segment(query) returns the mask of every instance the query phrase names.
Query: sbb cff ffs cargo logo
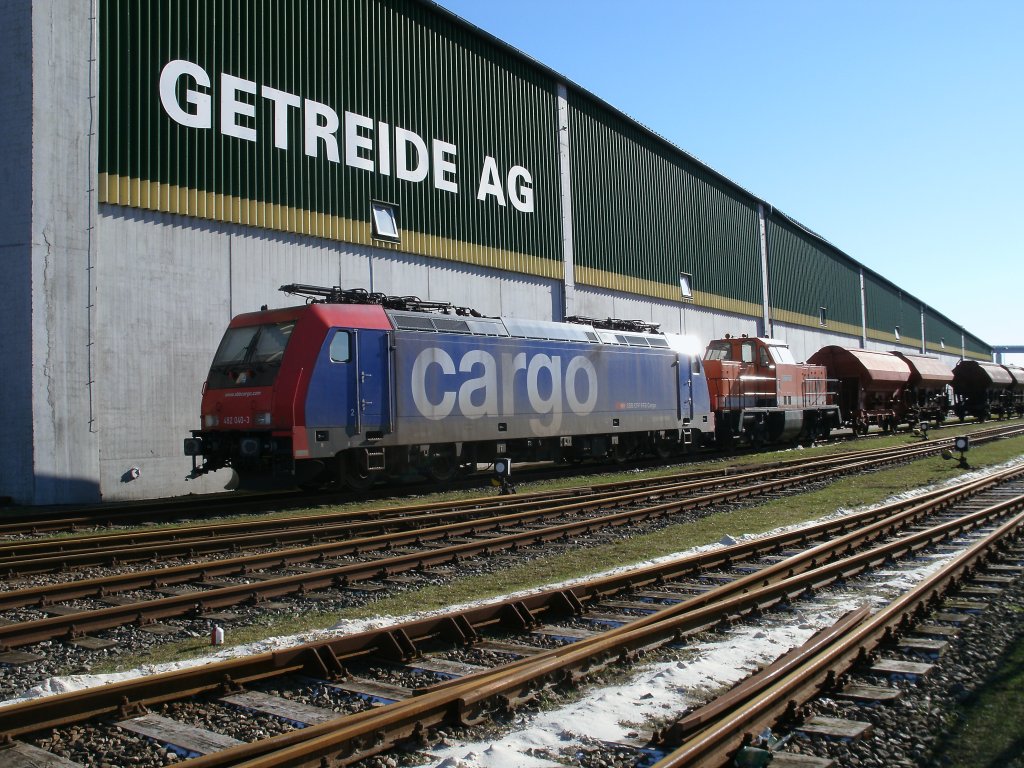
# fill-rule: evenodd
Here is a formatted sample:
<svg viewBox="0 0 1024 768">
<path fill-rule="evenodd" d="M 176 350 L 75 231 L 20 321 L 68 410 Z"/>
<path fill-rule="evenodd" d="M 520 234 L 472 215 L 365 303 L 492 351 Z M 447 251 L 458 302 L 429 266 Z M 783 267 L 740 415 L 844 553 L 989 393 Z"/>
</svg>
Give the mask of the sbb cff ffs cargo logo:
<svg viewBox="0 0 1024 768">
<path fill-rule="evenodd" d="M 455 195 L 460 192 L 459 151 L 456 145 L 438 138 L 431 138 L 429 148 L 426 140 L 416 132 L 354 112 L 343 111 L 343 119 L 330 105 L 226 73 L 220 73 L 216 92 L 206 70 L 194 62 L 178 59 L 166 63 L 160 74 L 159 91 L 162 108 L 172 120 L 185 127 L 212 130 L 214 126 L 214 100 L 217 99 L 218 127 L 222 135 L 255 143 L 266 139 L 257 129 L 257 106 L 261 100 L 268 103 L 272 112 L 271 139 L 276 149 L 287 150 L 300 141 L 303 153 L 310 158 L 325 158 L 329 163 L 344 164 L 348 167 L 416 183 L 431 179 L 434 189 Z M 517 164 L 502 172 L 494 158 L 486 155 L 478 165 L 480 171 L 474 175 L 477 201 L 493 201 L 503 207 L 509 204 L 522 213 L 534 213 L 533 179 L 529 170 Z M 302 137 L 292 137 L 288 126 L 294 110 L 298 112 L 302 128 Z"/>
<path fill-rule="evenodd" d="M 503 416 L 512 417 L 525 409 L 517 409 L 517 393 L 519 404 L 529 403 L 529 410 L 539 418 L 530 418 L 531 430 L 538 436 L 556 435 L 561 427 L 563 414 L 568 411 L 579 416 L 586 416 L 594 411 L 598 398 L 598 375 L 593 363 L 582 355 L 563 356 L 540 353 L 504 352 L 495 355 L 480 349 L 469 349 L 456 358 L 440 347 L 428 347 L 421 350 L 412 363 L 409 381 L 413 403 L 420 414 L 430 420 L 442 420 L 455 413 L 469 419 Z"/>
</svg>

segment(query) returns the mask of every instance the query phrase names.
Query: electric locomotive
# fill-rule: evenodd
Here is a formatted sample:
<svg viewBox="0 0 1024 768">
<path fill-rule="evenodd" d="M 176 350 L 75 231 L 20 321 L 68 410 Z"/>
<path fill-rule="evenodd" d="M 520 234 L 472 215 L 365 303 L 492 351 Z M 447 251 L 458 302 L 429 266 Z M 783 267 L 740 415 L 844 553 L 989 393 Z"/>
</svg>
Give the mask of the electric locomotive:
<svg viewBox="0 0 1024 768">
<path fill-rule="evenodd" d="M 351 290 L 292 284 L 280 290 L 306 297 L 306 305 L 242 314 L 232 320 L 215 355 L 202 396 L 201 427 L 185 440 L 184 452 L 193 458 L 192 478 L 227 467 L 238 473 L 241 487 L 342 483 L 355 488 L 412 471 L 442 480 L 498 459 L 576 461 L 591 457 L 618 459 L 648 453 L 666 457 L 713 440 L 715 421 L 699 345 L 688 337 L 658 332 L 657 326 L 631 321 L 576 319 L 567 323 L 494 318 L 448 304 Z"/>
</svg>

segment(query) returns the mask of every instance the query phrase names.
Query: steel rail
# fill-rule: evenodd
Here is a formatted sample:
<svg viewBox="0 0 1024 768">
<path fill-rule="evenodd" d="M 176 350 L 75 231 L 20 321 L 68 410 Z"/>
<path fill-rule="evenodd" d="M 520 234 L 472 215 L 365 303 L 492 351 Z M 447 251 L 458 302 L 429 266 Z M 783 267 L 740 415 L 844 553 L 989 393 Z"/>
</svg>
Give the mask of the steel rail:
<svg viewBox="0 0 1024 768">
<path fill-rule="evenodd" d="M 843 639 L 859 624 L 871 615 L 870 607 L 865 605 L 847 613 L 834 624 L 816 633 L 802 645 L 788 652 L 767 666 L 739 682 L 725 693 L 654 732 L 651 742 L 660 748 L 681 746 L 688 738 L 720 721 L 729 713 L 763 693 L 777 681 L 799 669 L 822 650 Z"/>
<path fill-rule="evenodd" d="M 48 533 L 106 526 L 123 525 L 133 521 L 152 523 L 156 518 L 169 520 L 206 514 L 213 512 L 217 514 L 268 512 L 277 511 L 283 504 L 305 506 L 342 501 L 366 500 L 335 493 L 302 494 L 290 491 L 269 494 L 237 493 L 227 497 L 222 493 L 204 497 L 191 497 L 113 504 L 109 503 L 83 508 L 81 513 L 73 516 L 55 517 L 46 513 L 26 515 L 0 514 L 0 536 Z M 1018 425 L 1008 424 L 972 432 L 971 437 L 976 440 L 993 439 L 999 433 L 1023 429 Z M 730 468 L 711 470 L 707 474 L 729 474 Z M 951 438 L 939 437 L 927 442 L 941 443 Z M 254 526 L 264 525 L 261 521 L 249 521 Z M 703 474 L 700 470 L 682 474 Z M 387 495 L 380 495 L 373 498 L 384 499 Z M 599 471 L 607 471 L 607 467 L 601 467 Z"/>
<path fill-rule="evenodd" d="M 453 536 L 476 535 L 483 531 L 496 531 L 506 527 L 535 522 L 543 518 L 590 511 L 610 503 L 634 503 L 693 489 L 699 485 L 668 486 L 659 484 L 655 488 L 623 495 L 600 494 L 575 500 L 571 504 L 551 507 L 528 507 L 526 512 L 498 516 L 461 524 L 456 523 L 355 539 L 290 549 L 263 555 L 194 563 L 142 572 L 132 572 L 123 576 L 112 575 L 85 580 L 0 592 L 0 609 L 32 604 L 38 599 L 45 603 L 93 596 L 102 597 L 117 591 L 180 584 L 196 578 L 204 579 L 225 575 L 244 575 L 247 570 L 318 562 L 328 558 L 364 554 L 370 551 L 384 551 L 397 546 L 420 545 L 427 540 L 437 540 Z M 924 449 L 919 446 L 869 454 L 872 462 L 890 463 L 908 459 L 907 451 L 911 450 L 911 457 L 919 456 Z M 872 464 L 828 461 L 823 465 L 815 461 L 805 465 L 830 467 L 837 471 L 856 471 Z M 767 477 L 778 480 L 778 471 L 758 471 L 732 477 L 737 482 Z M 816 475 L 798 475 L 789 479 L 799 482 L 819 480 L 824 476 L 820 472 Z M 719 496 L 726 500 L 756 493 L 758 488 L 750 486 L 753 491 L 741 487 L 737 496 Z M 159 561 L 158 553 L 146 551 L 150 560 Z M 717 500 L 713 495 L 697 497 L 698 501 Z M 766 492 L 779 489 L 775 486 L 766 488 Z M 421 519 L 428 523 L 430 516 Z"/>
<path fill-rule="evenodd" d="M 137 524 L 149 524 L 156 520 L 188 519 L 210 514 L 221 515 L 236 513 L 275 512 L 283 506 L 298 507 L 388 499 L 392 494 L 369 491 L 361 495 L 332 491 L 309 494 L 298 491 L 287 491 L 267 493 L 243 492 L 117 503 L 112 502 L 81 508 L 81 513 L 70 516 L 57 517 L 47 512 L 17 515 L 6 514 L 0 515 L 0 536 L 33 535 L 90 529 Z M 729 468 L 710 470 L 690 470 L 687 474 L 700 475 L 729 474 Z M 613 471 L 609 465 L 594 465 L 589 468 L 595 473 Z M 531 479 L 543 479 L 547 472 L 529 472 Z M 428 491 L 452 490 L 451 483 L 443 487 L 431 486 Z M 686 461 L 688 456 L 680 455 L 673 460 Z M 473 482 L 466 487 L 477 488 L 481 483 Z M 539 491 L 536 495 L 555 493 Z M 414 484 L 409 491 L 418 491 Z M 488 499 L 500 502 L 495 496 Z M 714 454 L 705 454 L 709 458 L 714 458 Z M 483 479 L 490 476 L 482 475 L 477 479 Z M 565 476 L 563 472 L 553 476 Z"/>
<path fill-rule="evenodd" d="M 318 589 L 347 586 L 408 571 L 457 562 L 462 558 L 551 541 L 689 510 L 835 476 L 840 470 L 833 468 L 787 478 L 778 478 L 740 489 L 731 489 L 626 511 L 447 546 L 431 550 L 342 565 L 250 583 L 241 584 L 84 611 L 0 627 L 0 647 L 15 647 L 63 637 L 70 637 L 132 623 L 139 624 L 266 599 Z M 297 550 L 179 566 L 152 571 L 128 573 L 61 584 L 52 584 L 0 593 L 0 608 L 6 609 L 41 602 L 105 596 L 122 590 L 151 588 L 245 572 L 250 569 L 279 567 L 408 543 L 413 544 L 473 532 L 481 526 L 480 520 L 440 527 Z M 607 503 L 601 502 L 577 502 L 528 515 L 563 515 Z M 890 456 L 879 460 L 859 462 L 841 468 L 848 472 L 901 460 Z M 512 521 L 504 516 L 488 521 L 488 527 L 497 528 Z M 621 503 L 644 495 L 633 492 L 618 498 Z"/>
<path fill-rule="evenodd" d="M 690 738 L 655 764 L 654 768 L 683 768 L 687 766 L 727 766 L 738 749 L 751 742 L 751 734 L 784 719 L 792 722 L 799 707 L 829 688 L 858 661 L 868 658 L 876 647 L 894 639 L 921 617 L 927 604 L 935 603 L 989 558 L 992 550 L 1011 538 L 1019 538 L 1024 527 L 1024 513 L 1019 513 L 951 561 L 943 570 L 929 577 L 851 630 L 847 636 L 823 649 L 812 658 L 715 724 Z"/>
<path fill-rule="evenodd" d="M 732 597 L 721 605 L 710 605 L 679 615 L 677 606 L 662 610 L 641 627 L 643 619 L 597 636 L 477 675 L 437 687 L 415 697 L 351 718 L 343 718 L 288 734 L 200 757 L 192 765 L 197 768 L 232 765 L 241 768 L 277 768 L 281 766 L 346 765 L 384 750 L 387 745 L 423 737 L 429 728 L 445 723 L 477 724 L 487 702 L 503 701 L 506 705 L 529 697 L 531 687 L 571 679 L 570 667 L 579 670 L 579 675 L 587 675 L 628 654 L 658 646 L 686 634 L 713 626 L 725 615 L 745 615 L 802 594 L 810 584 L 819 585 L 864 571 L 864 556 L 856 556 L 849 569 L 826 565 Z M 867 556 L 868 562 L 883 562 L 892 556 L 885 545 Z M 1005 514 L 1006 502 L 990 507 L 989 515 Z M 1024 505 L 1024 495 L 1013 500 L 1018 508 Z M 913 536 L 927 538 L 927 531 Z M 1024 515 L 1015 517 L 1018 525 Z"/>
<path fill-rule="evenodd" d="M 372 655 L 407 661 L 416 654 L 416 643 L 440 635 L 462 643 L 472 643 L 480 629 L 499 624 L 528 628 L 550 612 L 580 613 L 584 606 L 625 589 L 657 584 L 761 553 L 771 552 L 799 542 L 811 529 L 782 533 L 764 540 L 735 545 L 716 552 L 708 552 L 558 590 L 551 590 L 473 609 L 462 614 L 445 614 L 388 628 L 241 659 L 134 680 L 11 706 L 0 711 L 3 729 L 11 736 L 79 721 L 84 713 L 90 716 L 128 711 L 132 706 L 156 704 L 180 698 L 183 693 L 200 693 L 300 670 L 307 674 L 325 677 L 343 673 L 342 661 Z M 714 599 L 756 589 L 757 574 L 714 589 L 713 594 L 694 598 L 675 608 L 674 613 L 703 609 L 704 613 L 690 626 L 715 623 L 722 613 L 709 605 Z M 929 493 L 932 502 L 947 506 L 956 496 L 966 498 L 999 479 L 985 478 L 962 484 L 960 490 Z M 811 527 L 821 532 L 856 527 L 880 511 L 873 510 Z M 823 556 L 821 546 L 806 555 L 797 555 L 770 568 L 781 578 L 795 572 L 794 562 Z M 925 503 L 921 498 L 888 505 L 888 512 L 913 512 Z M 836 550 L 843 551 L 850 542 L 843 537 L 836 540 Z M 514 662 L 502 669 L 514 669 L 522 664 Z M 629 628 L 650 622 L 641 618 Z"/>
<path fill-rule="evenodd" d="M 862 458 L 906 450 L 908 446 L 858 451 L 808 460 L 800 458 L 770 463 L 751 470 L 729 467 L 713 470 L 692 471 L 659 477 L 610 482 L 574 488 L 521 494 L 513 499 L 506 497 L 487 497 L 385 508 L 225 522 L 164 529 L 98 533 L 67 538 L 0 541 L 0 568 L 13 576 L 12 567 L 21 563 L 37 563 L 47 558 L 47 565 L 70 565 L 95 564 L 96 560 L 73 557 L 80 552 L 99 553 L 122 562 L 149 557 L 137 555 L 140 550 L 165 556 L 181 553 L 190 554 L 197 544 L 209 540 L 214 552 L 249 541 L 259 544 L 258 534 L 301 535 L 304 530 L 310 535 L 340 533 L 361 528 L 367 530 L 422 518 L 483 514 L 492 508 L 514 511 L 554 500 L 613 492 L 631 488 L 643 488 L 655 493 L 661 486 L 674 488 L 682 484 L 696 487 L 774 472 L 840 464 Z M 947 447 L 945 438 L 927 442 L 940 450 Z M 168 545 L 166 551 L 154 549 L 150 542 Z M 976 439 L 994 439 L 1004 432 L 1004 428 L 995 435 L 984 435 Z M 912 449 L 927 443 L 914 443 Z"/>
<path fill-rule="evenodd" d="M 781 472 L 795 472 L 813 468 L 840 467 L 856 459 L 845 455 L 808 461 L 799 459 L 745 472 L 719 473 L 703 478 L 650 478 L 513 498 L 503 497 L 402 507 L 371 515 L 361 512 L 348 512 L 338 515 L 277 519 L 274 526 L 247 522 L 157 531 L 146 531 L 57 540 L 0 543 L 0 570 L 9 577 L 69 568 L 74 566 L 120 564 L 179 556 L 233 552 L 245 547 L 307 543 L 341 538 L 346 535 L 382 533 L 407 530 L 491 514 L 498 508 L 504 515 L 546 508 L 554 501 L 571 500 L 592 502 L 620 498 L 623 490 L 638 487 L 639 498 L 651 498 L 776 476 Z M 878 458 L 888 455 L 902 456 L 909 448 L 905 447 L 862 453 L 865 457 Z M 326 517 L 338 517 L 341 522 L 331 523 Z M 253 534 L 252 527 L 268 529 Z"/>
</svg>

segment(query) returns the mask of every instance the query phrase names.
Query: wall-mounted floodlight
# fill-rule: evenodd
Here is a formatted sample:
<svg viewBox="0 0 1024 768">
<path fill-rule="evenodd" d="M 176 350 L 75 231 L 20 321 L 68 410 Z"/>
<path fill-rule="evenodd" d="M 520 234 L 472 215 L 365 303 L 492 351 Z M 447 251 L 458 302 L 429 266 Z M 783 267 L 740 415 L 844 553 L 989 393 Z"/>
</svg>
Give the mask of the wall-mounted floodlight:
<svg viewBox="0 0 1024 768">
<path fill-rule="evenodd" d="M 684 272 L 679 272 L 679 282 L 681 290 L 682 299 L 688 302 L 692 302 L 694 298 L 693 295 L 693 277 L 691 274 Z"/>
<path fill-rule="evenodd" d="M 371 201 L 371 232 L 373 238 L 395 242 L 400 242 L 400 232 L 398 222 L 398 206 L 394 204 L 380 201 Z"/>
</svg>

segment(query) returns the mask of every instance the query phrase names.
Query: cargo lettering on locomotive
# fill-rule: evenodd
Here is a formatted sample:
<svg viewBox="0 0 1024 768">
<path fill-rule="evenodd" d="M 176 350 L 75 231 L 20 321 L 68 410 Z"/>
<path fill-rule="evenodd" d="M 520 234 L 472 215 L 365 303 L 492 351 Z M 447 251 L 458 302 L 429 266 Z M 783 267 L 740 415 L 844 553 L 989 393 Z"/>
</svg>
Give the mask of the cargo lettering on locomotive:
<svg viewBox="0 0 1024 768">
<path fill-rule="evenodd" d="M 577 415 L 586 416 L 593 412 L 598 398 L 597 372 L 592 362 L 582 355 L 571 356 L 563 368 L 563 356 L 540 353 L 502 353 L 498 357 L 480 349 L 469 349 L 456 362 L 447 350 L 433 346 L 420 351 L 411 368 L 409 384 L 413 402 L 419 414 L 431 420 L 445 419 L 456 411 L 468 419 L 516 415 L 516 381 L 524 381 L 526 399 L 531 412 L 542 418 L 530 418 L 530 424 L 536 435 L 549 435 L 558 432 L 566 408 Z"/>
</svg>

